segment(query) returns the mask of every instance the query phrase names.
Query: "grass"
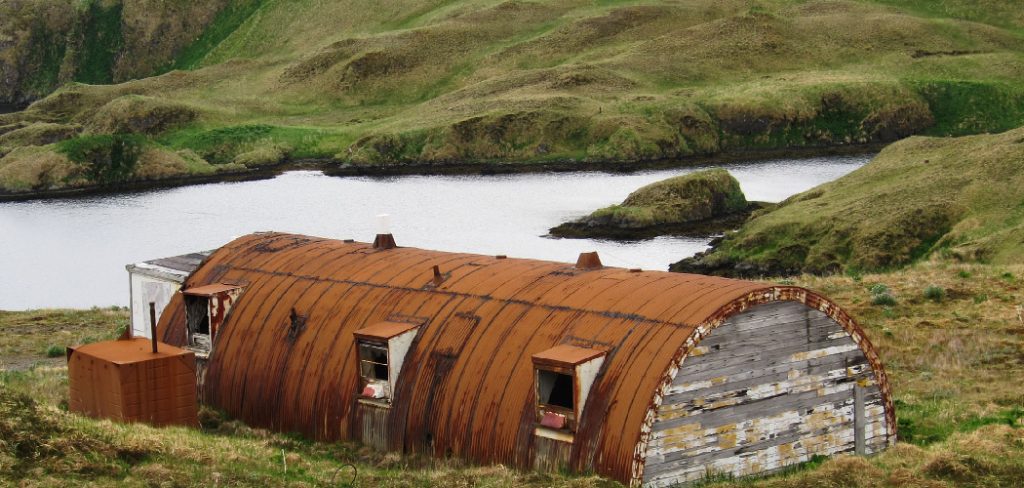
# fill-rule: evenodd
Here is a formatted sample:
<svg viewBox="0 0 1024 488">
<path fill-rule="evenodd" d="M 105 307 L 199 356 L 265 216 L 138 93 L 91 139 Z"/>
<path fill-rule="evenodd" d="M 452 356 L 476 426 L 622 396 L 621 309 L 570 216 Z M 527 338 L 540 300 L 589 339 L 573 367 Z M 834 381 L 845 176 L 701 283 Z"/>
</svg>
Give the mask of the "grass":
<svg viewBox="0 0 1024 488">
<path fill-rule="evenodd" d="M 714 476 L 700 486 L 721 487 L 761 487 L 1016 486 L 1024 473 L 1024 395 L 1017 382 L 1024 370 L 1024 327 L 1015 308 L 1024 303 L 1024 283 L 1014 277 L 1024 274 L 1024 266 L 922 264 L 887 274 L 862 274 L 860 281 L 849 276 L 792 276 L 771 280 L 809 287 L 827 294 L 858 319 L 885 362 L 895 396 L 901 441 L 897 446 L 871 458 L 848 457 L 817 460 L 766 478 L 728 479 Z M 500 466 L 477 467 L 454 460 L 416 458 L 376 452 L 354 443 L 318 443 L 247 427 L 207 408 L 201 412 L 202 429 L 156 428 L 91 420 L 66 413 L 67 375 L 62 361 L 47 360 L 46 344 L 67 345 L 85 338 L 112 337 L 128 322 L 126 310 L 96 309 L 83 311 L 0 312 L 0 344 L 4 358 L 21 356 L 23 367 L 13 371 L 6 363 L 0 375 L 0 434 L 16 443 L 0 443 L 0 483 L 48 486 L 87 483 L 97 486 L 140 486 L 149 484 L 251 486 L 263 485 L 334 486 L 356 474 L 354 486 L 432 486 L 611 487 L 619 485 L 593 476 L 516 472 Z M 873 307 L 867 298 L 876 293 L 894 293 L 905 298 L 889 308 Z M 925 298 L 920 291 L 930 284 L 948 291 L 942 304 Z M 980 303 L 973 297 L 990 296 Z"/>
<path fill-rule="evenodd" d="M 1024 260 L 1024 249 L 1020 245 L 1024 230 L 1024 180 L 1019 169 L 1024 159 L 1024 128 L 999 134 L 948 138 L 915 137 L 886 147 L 873 161 L 846 176 L 787 199 L 774 210 L 756 216 L 735 233 L 729 235 L 709 256 L 688 260 L 682 266 L 696 266 L 728 273 L 739 263 L 746 263 L 754 274 L 774 274 L 780 269 L 822 273 L 843 270 L 876 271 L 901 267 L 914 262 L 932 259 L 972 262 L 1017 263 Z"/>
<path fill-rule="evenodd" d="M 47 358 L 63 357 L 65 346 L 94 342 L 116 338 L 128 327 L 129 315 L 126 309 L 114 307 L 78 311 L 66 310 L 40 310 L 25 312 L 10 312 L 0 311 L 0 370 L 25 369 L 34 365 L 38 362 L 43 365 L 54 365 Z"/>
<path fill-rule="evenodd" d="M 233 33 L 261 7 L 267 2 L 263 0 L 230 0 L 219 12 L 210 24 L 203 30 L 201 35 L 181 51 L 173 62 L 166 70 L 173 69 L 194 69 L 200 66 L 204 58 L 215 48 Z"/>
<path fill-rule="evenodd" d="M 916 134 L 955 135 L 1002 131 L 1024 125 L 1024 36 L 1012 2 L 990 0 L 982 10 L 967 2 L 903 3 L 866 1 L 658 2 L 513 2 L 459 0 L 437 4 L 416 0 L 370 9 L 355 1 L 212 0 L 180 11 L 154 10 L 154 14 L 196 16 L 188 32 L 175 30 L 164 50 L 132 59 L 161 59 L 159 66 L 185 69 L 117 85 L 67 86 L 17 117 L 93 127 L 102 107 L 121 96 L 142 96 L 155 103 L 180 104 L 195 112 L 195 120 L 148 136 L 171 150 L 191 149 L 212 164 L 253 163 L 275 158 L 319 158 L 360 165 L 509 161 L 631 162 L 703 156 L 722 152 L 876 144 Z M 125 8 L 125 50 L 139 50 L 135 25 L 145 19 Z M 274 128 L 258 145 L 244 133 L 256 126 Z M 204 152 L 210 137 L 222 138 L 216 150 Z M 114 72 L 135 72 L 119 60 Z M 33 187 L 15 181 L 7 189 Z"/>
</svg>

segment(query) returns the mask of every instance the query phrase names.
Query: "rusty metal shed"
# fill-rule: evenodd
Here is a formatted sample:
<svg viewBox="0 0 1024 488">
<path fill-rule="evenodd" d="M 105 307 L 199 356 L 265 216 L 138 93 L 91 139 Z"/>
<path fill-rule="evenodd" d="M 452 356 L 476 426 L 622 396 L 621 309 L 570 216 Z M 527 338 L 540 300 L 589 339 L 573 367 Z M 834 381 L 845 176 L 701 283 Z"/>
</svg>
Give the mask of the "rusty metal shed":
<svg viewBox="0 0 1024 488">
<path fill-rule="evenodd" d="M 202 388 L 204 400 L 251 424 L 280 431 L 296 431 L 320 440 L 355 439 L 387 450 L 464 458 L 479 463 L 501 463 L 525 469 L 564 469 L 594 472 L 633 485 L 660 486 L 694 480 L 712 471 L 740 475 L 770 472 L 820 454 L 876 452 L 894 442 L 896 425 L 886 375 L 874 349 L 854 320 L 828 299 L 803 288 L 701 276 L 401 248 L 375 248 L 372 244 L 276 233 L 243 236 L 212 253 L 185 282 L 185 289 L 226 284 L 242 288 L 212 344 Z M 544 391 L 560 388 L 558 375 L 541 378 L 546 363 L 566 356 L 561 374 L 579 375 L 575 388 L 588 388 L 584 404 L 540 398 L 539 381 L 548 381 Z M 157 337 L 170 344 L 187 345 L 187 311 L 181 294 L 176 295 L 161 318 Z M 404 363 L 394 380 L 374 370 Z M 549 417 L 562 415 L 561 430 L 546 427 Z M 374 382 L 387 382 L 386 389 L 372 390 Z"/>
<path fill-rule="evenodd" d="M 157 426 L 175 425 L 198 426 L 197 411 L 195 358 L 191 352 L 164 344 L 159 345 L 158 353 L 152 352 L 150 339 L 137 338 L 88 344 L 68 349 L 69 410 L 96 418 L 104 418 L 125 422 L 142 422 Z"/>
</svg>

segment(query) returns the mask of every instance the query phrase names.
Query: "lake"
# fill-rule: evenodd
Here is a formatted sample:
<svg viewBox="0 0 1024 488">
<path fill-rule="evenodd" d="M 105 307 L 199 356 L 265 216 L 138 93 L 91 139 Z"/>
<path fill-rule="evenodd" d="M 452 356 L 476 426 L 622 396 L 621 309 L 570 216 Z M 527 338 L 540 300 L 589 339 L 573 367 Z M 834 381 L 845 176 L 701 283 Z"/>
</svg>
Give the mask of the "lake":
<svg viewBox="0 0 1024 488">
<path fill-rule="evenodd" d="M 134 262 L 216 248 L 235 237 L 256 231 L 283 231 L 371 242 L 377 230 L 375 215 L 391 214 L 391 229 L 399 246 L 574 262 L 581 251 L 598 251 L 605 265 L 663 270 L 671 263 L 706 249 L 709 238 L 662 237 L 634 242 L 553 239 L 544 237 L 550 227 L 620 201 L 641 185 L 702 169 L 698 167 L 628 173 L 575 172 L 477 176 L 328 177 L 317 171 L 292 171 L 267 180 L 207 184 L 126 194 L 0 204 L 0 310 L 128 305 L 128 276 L 124 266 Z M 724 165 L 739 181 L 749 200 L 775 202 L 846 174 L 866 163 L 871 155 L 776 160 Z"/>
</svg>

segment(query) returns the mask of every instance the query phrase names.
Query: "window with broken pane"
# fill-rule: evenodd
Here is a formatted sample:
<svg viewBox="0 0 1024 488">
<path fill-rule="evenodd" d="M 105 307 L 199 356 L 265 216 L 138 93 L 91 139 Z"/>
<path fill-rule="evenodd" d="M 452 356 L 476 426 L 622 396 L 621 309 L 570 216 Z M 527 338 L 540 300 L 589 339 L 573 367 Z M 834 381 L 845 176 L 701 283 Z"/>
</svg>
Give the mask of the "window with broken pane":
<svg viewBox="0 0 1024 488">
<path fill-rule="evenodd" d="M 358 343 L 359 351 L 360 374 L 363 379 L 369 382 L 378 381 L 389 381 L 388 348 L 385 344 L 363 341 Z"/>
</svg>

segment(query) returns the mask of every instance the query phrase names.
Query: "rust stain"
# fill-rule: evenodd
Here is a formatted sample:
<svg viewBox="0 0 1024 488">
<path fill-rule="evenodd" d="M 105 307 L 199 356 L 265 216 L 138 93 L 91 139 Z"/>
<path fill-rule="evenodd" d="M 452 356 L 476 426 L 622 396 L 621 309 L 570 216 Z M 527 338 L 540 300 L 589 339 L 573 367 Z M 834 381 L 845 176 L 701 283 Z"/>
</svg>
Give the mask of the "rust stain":
<svg viewBox="0 0 1024 488">
<path fill-rule="evenodd" d="M 804 289 L 705 276 L 646 271 L 638 273 L 607 267 L 580 269 L 571 264 L 404 248 L 375 248 L 370 244 L 274 233 L 245 235 L 211 254 L 186 282 L 188 288 L 223 283 L 245 284 L 216 335 L 203 388 L 205 400 L 250 424 L 325 440 L 365 438 L 368 425 L 379 425 L 387 437 L 366 440 L 391 450 L 461 458 L 480 463 L 502 463 L 521 468 L 555 464 L 573 471 L 591 471 L 635 486 L 642 478 L 644 455 L 658 406 L 687 354 L 728 317 L 757 304 L 781 300 L 800 301 L 837 319 L 865 350 L 885 397 L 887 419 L 893 416 L 888 384 L 877 355 L 852 318 L 826 299 Z M 601 350 L 607 355 L 593 384 L 571 444 L 561 445 L 538 439 L 533 355 L 562 345 Z M 385 322 L 406 322 L 395 317 L 415 317 L 422 327 L 408 351 L 388 409 L 374 412 L 372 420 L 358 407 L 359 388 L 354 331 Z M 177 295 L 161 318 L 158 336 L 173 345 L 184 342 L 185 313 L 183 299 Z M 286 340 L 292 312 L 305 317 L 304 332 L 294 340 Z M 443 271 L 443 280 L 435 280 L 434 266 Z M 895 421 L 890 421 L 888 435 L 895 437 Z M 558 459 L 540 461 L 546 452 Z"/>
</svg>

